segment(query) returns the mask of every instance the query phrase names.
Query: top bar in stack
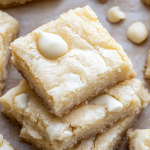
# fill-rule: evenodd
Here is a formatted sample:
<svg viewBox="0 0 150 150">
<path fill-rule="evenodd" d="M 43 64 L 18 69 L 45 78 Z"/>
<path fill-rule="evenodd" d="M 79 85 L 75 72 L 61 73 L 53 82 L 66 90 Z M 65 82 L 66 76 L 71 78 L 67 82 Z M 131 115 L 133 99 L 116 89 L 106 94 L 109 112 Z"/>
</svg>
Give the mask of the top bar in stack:
<svg viewBox="0 0 150 150">
<path fill-rule="evenodd" d="M 70 109 L 96 96 L 100 93 L 105 89 L 117 83 L 117 82 L 132 78 L 135 76 L 130 59 L 128 58 L 123 49 L 109 34 L 103 27 L 99 22 L 96 15 L 90 7 L 88 6 L 82 8 L 78 8 L 62 15 L 55 21 L 53 21 L 38 28 L 31 33 L 14 41 L 11 45 L 13 55 L 12 60 L 15 66 L 22 75 L 27 79 L 31 86 L 35 89 L 36 93 L 40 96 L 48 108 L 50 108 L 51 112 L 58 116 L 61 116 L 68 113 Z M 54 59 L 49 59 L 41 52 L 39 44 L 39 38 L 41 33 L 55 35 L 55 40 L 62 40 L 67 44 L 66 47 L 68 46 L 68 52 L 58 58 Z M 45 38 L 44 47 L 48 39 Z M 58 42 L 58 47 L 61 47 Z"/>
</svg>

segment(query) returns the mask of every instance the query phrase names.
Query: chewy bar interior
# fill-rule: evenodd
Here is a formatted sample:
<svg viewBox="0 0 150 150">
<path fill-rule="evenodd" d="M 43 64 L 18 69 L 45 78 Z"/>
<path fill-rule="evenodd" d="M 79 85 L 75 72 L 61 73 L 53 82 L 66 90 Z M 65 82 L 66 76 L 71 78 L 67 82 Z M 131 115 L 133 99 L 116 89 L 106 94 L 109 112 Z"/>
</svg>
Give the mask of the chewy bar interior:
<svg viewBox="0 0 150 150">
<path fill-rule="evenodd" d="M 1 11 L 0 12 L 0 95 L 2 94 L 2 90 L 3 90 L 5 83 L 5 79 L 6 81 L 8 71 L 7 70 L 8 68 L 7 67 L 9 62 L 10 54 L 9 45 L 17 36 L 19 28 L 19 25 L 16 19 L 15 19 L 6 13 Z"/>
<path fill-rule="evenodd" d="M 20 5 L 21 4 L 25 4 L 27 2 L 34 1 L 32 0 L 0 0 L 0 7 L 3 8 L 11 7 Z"/>
<path fill-rule="evenodd" d="M 138 129 L 134 131 L 131 130 L 133 129 L 129 129 L 128 132 L 128 138 L 129 146 L 129 150 L 150 150 L 150 129 Z"/>
<path fill-rule="evenodd" d="M 132 64 L 130 60 L 125 53 L 123 49 L 109 34 L 99 22 L 97 16 L 89 6 L 84 7 L 75 9 L 63 14 L 56 20 L 46 24 L 38 28 L 29 34 L 24 37 L 19 38 L 12 43 L 11 42 L 12 55 L 12 59 L 13 63 L 18 70 L 28 81 L 31 86 L 41 98 L 45 105 L 49 108 L 51 112 L 58 116 L 62 117 L 63 115 L 68 113 L 70 109 L 96 96 L 103 91 L 103 90 L 116 84 L 117 82 L 132 78 L 135 76 L 135 72 L 133 71 Z M 55 59 L 49 59 L 43 55 L 39 49 L 38 41 L 41 31 L 48 33 L 54 33 L 52 34 L 48 34 L 60 38 L 56 38 L 56 41 L 61 39 L 56 47 L 59 45 L 59 47 L 64 46 L 64 41 L 68 47 L 68 51 L 63 55 Z"/>
<path fill-rule="evenodd" d="M 12 148 L 8 142 L 4 139 L 3 140 L 3 136 L 1 134 L 0 136 L 0 150 L 14 150 L 14 148 Z"/>
<path fill-rule="evenodd" d="M 139 113 L 139 109 L 147 106 L 150 100 L 150 96 L 148 92 L 142 85 L 141 81 L 134 79 L 119 83 L 115 86 L 109 89 L 105 90 L 105 92 L 97 97 L 90 100 L 88 104 L 78 107 L 74 109 L 68 114 L 61 118 L 59 118 L 49 112 L 39 99 L 35 92 L 31 89 L 26 80 L 24 80 L 16 87 L 7 92 L 5 95 L 0 98 L 3 108 L 3 113 L 12 120 L 17 120 L 21 125 L 25 124 L 32 125 L 43 137 L 47 139 L 53 148 L 59 150 L 64 149 L 69 147 L 73 147 L 79 140 L 86 138 L 97 133 L 101 133 L 105 131 L 110 126 L 111 126 L 120 119 L 128 115 L 131 115 Z"/>
<path fill-rule="evenodd" d="M 135 115 L 126 117 L 125 118 L 120 120 L 111 127 L 103 134 L 97 134 L 97 135 L 90 138 L 85 139 L 80 142 L 75 146 L 67 150 L 104 150 L 117 149 L 120 145 L 120 143 L 125 134 L 128 129 L 129 128 L 131 127 L 135 117 Z M 21 140 L 25 141 L 32 144 L 34 146 L 38 149 L 47 150 L 53 150 L 52 146 L 51 146 L 47 140 L 42 137 L 38 131 L 34 130 L 34 127 L 29 126 L 31 125 L 24 124 L 22 129 L 20 133 L 20 136 Z"/>
</svg>

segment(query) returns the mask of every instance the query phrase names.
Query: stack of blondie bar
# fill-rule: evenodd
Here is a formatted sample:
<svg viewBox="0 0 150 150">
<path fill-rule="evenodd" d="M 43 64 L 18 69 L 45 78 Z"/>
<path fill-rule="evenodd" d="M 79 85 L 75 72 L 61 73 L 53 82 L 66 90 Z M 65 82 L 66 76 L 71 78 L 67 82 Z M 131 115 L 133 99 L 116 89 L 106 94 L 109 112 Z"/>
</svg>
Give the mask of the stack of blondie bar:
<svg viewBox="0 0 150 150">
<path fill-rule="evenodd" d="M 96 15 L 90 7 L 86 7 L 73 10 L 61 15 L 58 19 L 42 26 L 36 29 L 31 33 L 14 41 L 10 47 L 12 51 L 12 62 L 17 69 L 25 79 L 16 87 L 7 92 L 0 100 L 3 106 L 3 113 L 13 121 L 18 122 L 22 127 L 20 134 L 20 139 L 30 143 L 39 149 L 48 150 L 61 150 L 65 149 L 70 150 L 103 150 L 116 149 L 120 144 L 123 136 L 141 110 L 147 106 L 150 101 L 150 95 L 146 89 L 142 86 L 142 82 L 136 79 L 132 79 L 135 75 L 131 62 L 122 48 L 109 34 L 100 23 Z"/>
</svg>

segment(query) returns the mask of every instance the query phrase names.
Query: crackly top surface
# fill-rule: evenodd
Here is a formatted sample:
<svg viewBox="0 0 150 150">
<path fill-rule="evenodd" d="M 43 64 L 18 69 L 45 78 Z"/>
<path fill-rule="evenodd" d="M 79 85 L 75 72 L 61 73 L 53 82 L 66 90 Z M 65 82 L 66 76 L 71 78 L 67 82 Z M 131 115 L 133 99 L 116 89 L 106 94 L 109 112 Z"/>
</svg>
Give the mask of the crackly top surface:
<svg viewBox="0 0 150 150">
<path fill-rule="evenodd" d="M 2 135 L 0 135 L 0 150 L 14 150 L 14 148 L 12 148 L 6 140 L 4 140 Z"/>
<path fill-rule="evenodd" d="M 130 150 L 150 150 L 150 129 L 138 129 L 134 131 L 134 132 L 130 130 L 129 130 L 128 134 L 129 142 L 129 146 Z"/>
<path fill-rule="evenodd" d="M 0 11 L 0 61 L 1 59 L 0 64 L 0 79 L 1 81 L 5 79 L 6 77 L 6 73 L 5 68 L 6 70 L 5 62 L 8 61 L 8 54 L 10 53 L 9 48 L 10 41 L 11 43 L 17 35 L 19 28 L 19 24 L 17 20 L 6 13 L 2 11 Z"/>
<path fill-rule="evenodd" d="M 77 97 L 78 93 L 82 92 L 82 90 L 97 84 L 98 80 L 100 81 L 104 77 L 106 72 L 110 71 L 111 72 L 116 68 L 118 68 L 118 72 L 121 72 L 124 66 L 129 72 L 129 76 L 135 76 L 133 74 L 132 65 L 122 48 L 109 34 L 103 27 L 99 22 L 96 15 L 89 6 L 82 8 L 78 8 L 62 15 L 56 20 L 42 26 L 35 30 L 31 33 L 24 37 L 22 37 L 16 40 L 11 44 L 11 48 L 14 54 L 16 54 L 20 58 L 22 62 L 26 62 L 29 68 L 32 73 L 33 78 L 42 85 L 41 87 L 45 89 L 48 94 L 52 99 L 53 106 L 60 107 L 61 103 L 66 103 L 70 101 L 73 97 Z M 52 60 L 46 58 L 39 52 L 37 44 L 38 36 L 38 30 L 42 30 L 46 32 L 54 33 L 60 36 L 67 42 L 69 49 L 67 53 L 58 59 Z"/>
<path fill-rule="evenodd" d="M 51 132 L 49 132 L 50 136 L 54 137 L 52 140 L 55 140 L 55 135 L 56 133 L 57 140 L 64 141 L 70 138 L 81 130 L 85 130 L 87 128 L 91 126 L 91 124 L 97 124 L 97 122 L 103 119 L 110 114 L 118 115 L 116 114 L 118 113 L 112 113 L 108 112 L 106 107 L 104 106 L 96 105 L 93 98 L 88 104 L 87 104 L 73 110 L 67 115 L 61 118 L 60 119 L 49 113 L 49 112 L 41 102 L 34 91 L 30 89 L 29 85 L 28 84 L 24 79 L 20 84 L 20 85 L 15 88 L 14 88 L 8 92 L 0 99 L 3 106 L 7 108 L 7 106 L 20 113 L 19 114 L 19 118 L 16 120 L 19 120 L 22 124 L 23 122 L 23 116 L 27 116 L 35 119 L 33 119 L 37 124 L 40 120 L 48 132 L 49 128 Z M 123 110 L 126 110 L 130 105 L 134 105 L 137 109 L 141 108 L 141 103 L 143 107 L 146 107 L 150 100 L 150 95 L 146 89 L 142 86 L 141 81 L 134 79 L 120 83 L 114 87 L 107 90 L 104 92 L 114 97 L 123 104 Z M 28 97 L 28 101 L 25 109 L 23 110 L 18 108 L 16 104 L 14 102 L 14 98 L 22 93 L 26 93 Z M 12 110 L 7 110 L 8 112 Z M 54 133 L 51 131 L 55 131 Z"/>
</svg>

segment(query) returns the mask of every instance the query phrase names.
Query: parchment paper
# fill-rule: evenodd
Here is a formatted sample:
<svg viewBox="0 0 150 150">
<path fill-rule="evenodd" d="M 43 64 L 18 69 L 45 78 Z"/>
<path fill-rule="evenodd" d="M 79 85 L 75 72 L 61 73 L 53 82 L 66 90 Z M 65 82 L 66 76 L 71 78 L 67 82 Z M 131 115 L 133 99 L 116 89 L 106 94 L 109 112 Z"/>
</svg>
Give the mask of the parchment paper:
<svg viewBox="0 0 150 150">
<path fill-rule="evenodd" d="M 142 21 L 147 27 L 150 31 L 150 7 L 146 6 L 139 0 L 129 1 L 131 0 L 109 0 L 106 4 L 101 4 L 99 0 L 46 0 L 42 0 L 40 1 L 34 2 L 18 7 L 6 9 L 2 10 L 7 12 L 18 20 L 20 24 L 20 32 L 19 36 L 23 36 L 30 32 L 37 27 L 57 18 L 58 18 L 61 13 L 66 13 L 69 9 L 73 9 L 77 7 L 82 7 L 89 4 L 98 16 L 101 23 L 109 32 L 124 48 L 124 49 L 133 62 L 134 68 L 137 74 L 136 78 L 138 78 L 144 81 L 144 78 L 142 70 L 145 64 L 147 52 L 150 45 L 150 38 L 142 44 L 136 45 L 129 41 L 126 36 L 126 30 L 129 25 L 136 21 Z M 14 125 L 6 118 L 0 113 L 0 134 L 3 134 L 4 136 L 11 144 L 16 150 L 30 150 L 32 149 L 30 145 L 25 143 L 18 140 L 18 136 L 20 131 L 20 127 Z M 118 24 L 110 24 L 106 19 L 106 14 L 109 8 L 113 6 L 118 6 L 122 7 L 120 8 L 125 12 L 127 16 L 126 20 L 121 22 Z M 17 85 L 22 78 L 12 65 L 11 65 L 4 93 L 13 87 Z M 150 128 L 150 104 L 142 113 L 139 118 L 138 121 L 134 123 L 134 128 Z M 146 87 L 150 88 L 150 83 L 146 80 Z M 125 149 L 126 145 L 124 141 L 121 150 Z M 1 110 L 1 104 L 0 107 Z"/>
</svg>

